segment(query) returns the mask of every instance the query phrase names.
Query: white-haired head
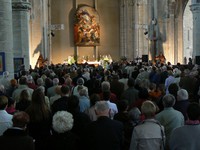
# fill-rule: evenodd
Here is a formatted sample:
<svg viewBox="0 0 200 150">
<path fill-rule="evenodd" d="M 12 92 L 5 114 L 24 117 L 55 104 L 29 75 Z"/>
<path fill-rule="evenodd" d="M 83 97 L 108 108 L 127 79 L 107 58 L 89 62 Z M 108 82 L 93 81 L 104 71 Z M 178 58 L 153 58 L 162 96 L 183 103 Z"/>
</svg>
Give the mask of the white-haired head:
<svg viewBox="0 0 200 150">
<path fill-rule="evenodd" d="M 52 123 L 54 131 L 58 133 L 63 133 L 68 131 L 72 129 L 74 121 L 72 114 L 66 111 L 59 111 L 55 114 L 54 114 Z"/>
<path fill-rule="evenodd" d="M 53 85 L 58 85 L 59 83 L 59 79 L 58 78 L 54 78 L 53 81 Z"/>
<path fill-rule="evenodd" d="M 43 79 L 42 78 L 38 78 L 37 80 L 37 84 L 38 86 L 42 86 L 44 83 Z"/>
<path fill-rule="evenodd" d="M 167 71 L 167 67 L 166 66 L 162 66 L 162 71 Z"/>
<path fill-rule="evenodd" d="M 27 78 L 27 83 L 32 83 L 33 81 L 33 77 L 30 75 L 28 75 Z"/>
<path fill-rule="evenodd" d="M 183 89 L 180 89 L 177 93 L 177 100 L 180 101 L 184 100 L 188 100 L 189 97 L 188 94 L 187 90 Z"/>
<path fill-rule="evenodd" d="M 102 91 L 110 91 L 110 83 L 108 81 L 104 81 L 101 83 L 101 87 Z"/>
<path fill-rule="evenodd" d="M 43 86 L 39 86 L 37 89 L 41 90 L 41 92 L 45 93 L 45 87 Z"/>
<path fill-rule="evenodd" d="M 174 68 L 176 69 L 173 69 L 173 74 L 176 78 L 176 76 L 180 76 L 181 74 L 181 70 L 178 69 L 178 68 Z"/>
</svg>

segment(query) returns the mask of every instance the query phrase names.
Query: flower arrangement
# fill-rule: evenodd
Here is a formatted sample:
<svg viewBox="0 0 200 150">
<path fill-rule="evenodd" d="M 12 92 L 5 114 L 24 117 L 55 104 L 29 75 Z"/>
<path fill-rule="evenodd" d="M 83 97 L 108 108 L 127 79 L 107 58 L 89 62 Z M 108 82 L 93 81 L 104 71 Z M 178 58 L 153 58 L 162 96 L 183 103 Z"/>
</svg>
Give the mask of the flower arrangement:
<svg viewBox="0 0 200 150">
<path fill-rule="evenodd" d="M 63 61 L 65 62 L 64 63 L 71 65 L 75 63 L 76 61 L 74 57 L 74 56 L 69 55 L 67 59 Z"/>
</svg>

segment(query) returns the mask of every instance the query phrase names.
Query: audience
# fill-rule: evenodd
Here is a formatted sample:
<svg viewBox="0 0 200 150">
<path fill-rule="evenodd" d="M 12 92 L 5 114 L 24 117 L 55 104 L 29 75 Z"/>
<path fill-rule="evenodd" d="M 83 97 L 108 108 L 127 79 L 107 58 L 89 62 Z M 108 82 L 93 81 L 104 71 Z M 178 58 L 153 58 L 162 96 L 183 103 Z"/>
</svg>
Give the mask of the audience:
<svg viewBox="0 0 200 150">
<path fill-rule="evenodd" d="M 28 75 L 27 78 L 27 86 L 32 89 L 34 90 L 38 87 L 37 86 L 34 82 L 33 77 L 30 75 Z"/>
<path fill-rule="evenodd" d="M 11 79 L 10 81 L 10 85 L 6 91 L 7 95 L 10 97 L 12 97 L 12 95 L 14 91 L 18 86 L 17 80 L 15 79 Z"/>
<path fill-rule="evenodd" d="M 122 78 L 119 79 L 119 83 L 120 82 L 124 84 L 124 90 L 128 89 L 128 83 L 127 85 L 128 81 L 128 77 L 127 73 L 124 72 Z"/>
<path fill-rule="evenodd" d="M 124 139 L 123 150 L 129 150 L 130 141 L 131 137 L 132 130 L 133 128 L 130 117 L 128 111 L 128 104 L 126 100 L 122 100 L 120 101 L 119 101 L 117 105 L 118 111 L 118 113 L 114 115 L 114 120 L 117 120 L 121 122 L 122 124 L 123 122 L 124 130 Z"/>
<path fill-rule="evenodd" d="M 79 91 L 79 102 L 80 112 L 84 112 L 86 109 L 90 108 L 90 100 L 88 96 L 88 92 L 86 88 L 81 88 Z"/>
<path fill-rule="evenodd" d="M 120 82 L 119 81 L 119 75 L 113 75 L 112 80 L 110 83 L 110 91 L 116 95 L 118 100 L 119 99 L 120 99 L 121 96 L 124 90 L 124 84 Z"/>
<path fill-rule="evenodd" d="M 153 150 L 164 150 L 165 139 L 164 128 L 157 120 L 155 120 L 156 107 L 153 102 L 152 102 L 148 100 L 142 104 L 141 109 L 142 112 L 145 117 L 145 120 L 140 124 L 133 129 L 132 137 L 131 139 L 130 150 Z"/>
<path fill-rule="evenodd" d="M 11 127 L 12 127 L 12 120 L 13 116 L 7 113 L 6 110 L 5 110 L 8 104 L 8 98 L 5 96 L 0 96 L 0 134 L 1 136 L 4 132 L 6 130 Z"/>
<path fill-rule="evenodd" d="M 138 98 L 138 95 L 139 91 L 134 87 L 135 83 L 135 80 L 133 78 L 129 78 L 128 81 L 128 89 L 123 92 L 122 95 L 121 99 L 126 99 L 128 101 L 128 105 L 130 105 L 134 103 Z"/>
<path fill-rule="evenodd" d="M 168 76 L 165 81 L 165 84 L 166 94 L 170 94 L 169 93 L 168 89 L 170 85 L 171 84 L 176 82 L 175 76 L 174 78 L 172 70 L 169 70 L 168 72 Z"/>
<path fill-rule="evenodd" d="M 55 95 L 56 95 L 55 89 L 59 84 L 59 79 L 58 78 L 54 78 L 53 81 L 53 86 L 48 88 L 47 91 L 47 95 L 49 98 Z"/>
<path fill-rule="evenodd" d="M 82 136 L 85 137 L 85 135 L 83 133 L 85 128 L 91 121 L 88 115 L 82 112 L 80 112 L 79 102 L 79 98 L 77 96 L 73 95 L 69 97 L 68 103 L 68 107 L 67 111 L 71 113 L 73 115 L 74 121 L 74 125 L 71 131 L 71 132 L 75 134 L 79 137 L 81 138 Z"/>
<path fill-rule="evenodd" d="M 43 92 L 43 93 L 45 97 L 45 103 L 48 107 L 50 110 L 50 104 L 49 99 L 45 94 L 45 87 L 44 86 L 40 86 L 36 89 L 39 90 L 42 92 Z"/>
<path fill-rule="evenodd" d="M 8 113 L 12 115 L 17 111 L 15 107 L 16 105 L 16 101 L 14 99 L 10 98 L 9 100 L 8 98 L 8 104 L 6 110 Z"/>
<path fill-rule="evenodd" d="M 200 124 L 199 120 L 200 116 L 200 107 L 198 103 L 190 103 L 187 109 L 187 113 L 189 120 L 186 121 L 186 125 L 174 129 L 171 135 L 169 143 L 170 143 L 170 150 L 196 150 L 200 149 L 200 144 L 199 140 L 200 136 Z"/>
<path fill-rule="evenodd" d="M 56 85 L 55 92 L 56 94 L 55 95 L 50 97 L 49 102 L 50 100 L 50 106 L 55 102 L 53 101 L 59 100 L 57 99 L 61 98 L 61 87 L 63 86 L 58 85 L 57 87 Z"/>
<path fill-rule="evenodd" d="M 98 101 L 100 101 L 100 98 L 98 94 L 92 94 L 90 97 L 90 108 L 86 109 L 84 112 L 90 117 L 91 121 L 96 121 L 97 120 L 97 116 L 95 112 L 95 103 Z"/>
<path fill-rule="evenodd" d="M 61 98 L 60 98 L 55 101 L 54 102 L 51 106 L 52 114 L 54 114 L 58 111 L 63 111 L 61 110 L 65 111 L 64 110 L 66 111 L 68 106 L 68 102 L 70 94 L 70 90 L 68 86 L 64 85 L 63 85 L 60 90 L 61 90 Z"/>
<path fill-rule="evenodd" d="M 95 104 L 95 110 L 97 114 L 98 117 L 97 121 L 95 121 L 91 123 L 85 128 L 84 133 L 83 143 L 84 145 L 83 149 L 92 150 L 119 150 L 122 148 L 123 144 L 123 124 L 120 122 L 115 120 L 111 120 L 109 117 L 109 106 L 107 102 L 105 101 L 100 101 Z"/>
<path fill-rule="evenodd" d="M 110 115 L 109 116 L 112 120 L 114 116 L 114 115 L 118 113 L 118 109 L 116 104 L 110 101 L 110 91 L 107 91 L 103 92 L 103 99 L 105 102 L 106 100 L 108 104 L 110 109 L 109 113 Z"/>
<path fill-rule="evenodd" d="M 29 133 L 29 135 L 33 137 L 35 140 L 35 149 L 38 150 L 42 150 L 44 147 L 44 143 L 48 136 L 50 136 L 51 124 L 52 117 L 51 112 L 49 108 L 46 104 L 45 102 L 45 98 L 44 93 L 39 89 L 37 89 L 33 92 L 31 104 L 25 111 L 29 114 L 30 118 L 30 121 L 27 126 Z"/>
<path fill-rule="evenodd" d="M 16 110 L 23 111 L 25 111 L 27 107 L 31 104 L 31 101 L 29 99 L 29 94 L 27 90 L 25 89 L 23 90 L 22 91 L 20 95 L 19 101 L 20 102 L 16 103 Z"/>
<path fill-rule="evenodd" d="M 188 92 L 184 89 L 180 89 L 177 93 L 177 100 L 174 106 L 174 109 L 179 111 L 183 114 L 185 121 L 188 119 L 187 112 L 186 114 L 187 108 L 189 104 L 190 103 L 188 98 L 189 98 Z"/>
<path fill-rule="evenodd" d="M 92 131 L 95 131 L 99 124 L 106 122 L 100 129 L 102 130 L 99 137 L 103 137 L 104 129 L 106 127 L 106 135 L 111 134 L 109 137 L 118 137 L 110 140 L 113 146 L 107 145 L 113 149 L 117 149 L 128 150 L 130 145 L 132 134 L 132 130 L 145 124 L 144 122 L 149 119 L 144 114 L 140 115 L 141 106 L 149 100 L 151 100 L 157 104 L 156 111 L 158 113 L 155 118 L 165 127 L 166 141 L 166 150 L 169 149 L 169 142 L 171 133 L 174 129 L 183 125 L 185 120 L 187 124 L 188 116 L 186 112 L 188 105 L 194 100 L 193 89 L 190 82 L 199 80 L 197 65 L 188 72 L 186 66 L 173 66 L 169 64 L 157 64 L 150 66 L 150 64 L 127 62 L 123 64 L 119 63 L 114 63 L 108 64 L 105 69 L 101 66 L 91 66 L 87 64 L 79 64 L 67 65 L 63 64 L 46 66 L 42 68 L 31 69 L 30 72 L 24 70 L 19 76 L 19 87 L 17 84 L 17 80 L 13 79 L 13 87 L 10 87 L 6 90 L 0 86 L 0 98 L 6 96 L 7 101 L 3 101 L 3 105 L 0 110 L 0 136 L 6 130 L 12 126 L 12 115 L 9 116 L 5 111 L 6 110 L 15 115 L 19 111 L 26 111 L 30 117 L 30 122 L 26 125 L 30 135 L 34 140 L 35 148 L 37 150 L 45 148 L 50 149 L 59 149 L 58 143 L 61 142 L 63 138 L 68 138 L 64 136 L 72 135 L 72 139 L 67 141 L 72 145 L 76 143 L 79 149 L 83 149 L 88 146 L 88 141 L 84 145 L 85 135 L 87 135 L 87 139 L 91 139 L 90 134 L 95 138 L 90 142 L 100 144 L 101 140 L 97 142 L 96 141 L 99 132 L 93 133 L 88 129 L 88 126 L 92 127 Z M 74 121 L 73 128 L 62 132 L 56 131 L 56 126 L 59 128 L 60 123 L 55 126 L 51 126 L 52 122 L 52 114 L 56 114 L 61 111 L 68 111 L 72 114 Z M 106 100 L 109 108 L 109 116 L 103 117 L 99 115 L 95 104 L 100 102 Z M 112 128 L 118 132 L 114 135 L 111 131 L 107 130 L 112 129 L 111 124 L 113 117 L 123 123 L 122 130 L 124 134 L 120 139 L 118 134 L 119 128 L 119 122 L 113 122 L 117 127 Z M 127 74 L 129 78 L 123 80 L 118 85 L 118 82 L 122 77 L 123 72 Z M 111 140 L 115 139 L 121 142 L 117 144 Z M 177 70 L 182 72 L 177 79 Z M 46 97 L 51 94 L 56 95 L 50 97 L 50 100 Z M 8 116 L 8 123 L 3 116 Z M 101 149 L 106 145 L 104 144 L 98 147 Z M 154 88 L 150 88 L 154 81 Z M 166 90 L 169 95 L 164 96 Z M 189 123 L 193 122 L 192 119 L 189 118 Z M 159 138 L 154 141 L 160 141 L 163 140 Z M 180 90 L 177 80 L 180 81 Z M 169 72 L 174 69 L 174 74 Z M 136 80 L 130 78 L 133 75 Z M 85 133 L 89 130 L 89 136 Z M 74 145 L 72 149 L 78 149 Z M 124 89 L 120 88 L 123 83 Z M 146 135 L 149 131 L 144 130 Z M 70 144 L 66 142 L 63 146 Z M 95 124 L 95 128 L 90 124 Z M 56 143 L 47 141 L 57 141 Z M 95 145 L 93 149 L 98 149 Z M 164 83 L 168 89 L 165 89 Z M 32 94 L 34 88 L 34 97 Z M 12 104 L 10 99 L 14 100 Z M 151 119 L 155 120 L 153 115 Z M 186 86 L 188 88 L 181 89 Z M 116 81 L 112 82 L 113 78 Z M 124 100 L 127 100 L 126 105 Z M 133 73 L 134 68 L 136 72 Z M 49 91 L 47 95 L 47 88 Z M 89 93 L 90 99 L 88 96 L 88 91 Z M 17 102 L 15 108 L 15 101 Z M 147 98 L 149 93 L 150 97 Z M 63 86 L 55 85 L 59 84 Z M 54 89 L 52 92 L 50 89 Z M 51 127 L 54 129 L 51 131 Z M 58 78 L 59 82 L 56 81 Z"/>
<path fill-rule="evenodd" d="M 14 114 L 12 119 L 13 125 L 13 126 L 9 128 L 4 132 L 2 136 L 0 136 L 0 144 L 1 150 L 14 150 L 12 149 L 21 150 L 34 150 L 34 139 L 28 135 L 26 127 L 29 122 L 29 118 L 30 119 L 28 114 L 22 111 Z"/>
<path fill-rule="evenodd" d="M 72 95 L 75 95 L 79 97 L 79 93 L 78 88 L 85 88 L 88 92 L 88 88 L 85 86 L 84 85 L 85 82 L 83 78 L 82 77 L 77 79 L 77 83 L 75 84 L 77 84 L 72 90 Z"/>
<path fill-rule="evenodd" d="M 74 134 L 70 131 L 72 129 L 74 121 L 72 114 L 66 111 L 59 111 L 54 114 L 52 122 L 53 134 L 47 139 L 44 150 L 66 150 L 78 150 L 79 140 L 79 138 Z"/>
<path fill-rule="evenodd" d="M 172 132 L 175 128 L 180 127 L 184 125 L 184 118 L 183 114 L 179 111 L 175 110 L 173 107 L 176 101 L 174 96 L 170 94 L 168 94 L 164 96 L 162 100 L 163 102 L 164 110 L 163 110 L 159 113 L 156 115 L 156 119 L 163 125 L 165 129 L 166 141 L 166 149 L 168 150 L 169 148 L 169 143 L 170 137 Z"/>
<path fill-rule="evenodd" d="M 118 101 L 116 94 L 112 93 L 110 90 L 110 82 L 107 81 L 103 81 L 101 84 L 101 92 L 99 94 L 101 100 L 105 99 L 103 97 L 103 93 L 105 92 L 109 92 L 110 94 L 109 100 L 113 103 L 115 103 L 115 105 Z"/>
<path fill-rule="evenodd" d="M 31 100 L 32 92 L 33 94 L 33 89 L 29 88 L 27 84 L 27 80 L 25 76 L 22 76 L 19 80 L 19 84 L 17 89 L 13 92 L 12 96 L 13 100 L 14 98 L 16 102 L 19 102 L 20 95 L 23 90 L 26 89 L 28 91 L 29 95 L 29 100 Z"/>
</svg>

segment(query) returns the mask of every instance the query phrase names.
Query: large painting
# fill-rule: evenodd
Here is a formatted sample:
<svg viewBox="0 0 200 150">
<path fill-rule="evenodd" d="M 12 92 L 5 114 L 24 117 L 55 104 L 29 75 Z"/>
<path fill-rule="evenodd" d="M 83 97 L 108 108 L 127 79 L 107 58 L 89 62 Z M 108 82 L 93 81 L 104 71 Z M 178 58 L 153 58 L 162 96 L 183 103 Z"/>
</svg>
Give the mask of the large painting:
<svg viewBox="0 0 200 150">
<path fill-rule="evenodd" d="M 82 7 L 78 7 L 77 11 L 76 11 L 74 27 L 74 37 L 75 45 L 78 46 L 98 46 L 100 43 L 100 32 L 99 17 L 98 13 L 93 7 L 87 6 L 80 6 Z"/>
<path fill-rule="evenodd" d="M 0 52 L 0 75 L 2 75 L 5 70 L 5 53 L 4 52 Z"/>
</svg>

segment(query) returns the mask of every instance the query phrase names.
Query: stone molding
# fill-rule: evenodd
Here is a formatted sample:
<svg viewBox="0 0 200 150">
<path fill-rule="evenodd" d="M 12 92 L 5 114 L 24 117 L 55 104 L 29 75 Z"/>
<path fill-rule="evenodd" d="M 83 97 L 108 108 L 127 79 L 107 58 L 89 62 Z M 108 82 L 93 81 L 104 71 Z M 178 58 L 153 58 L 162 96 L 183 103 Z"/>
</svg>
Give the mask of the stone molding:
<svg viewBox="0 0 200 150">
<path fill-rule="evenodd" d="M 12 9 L 16 11 L 27 11 L 31 10 L 31 3 L 27 2 L 12 2 Z"/>
</svg>

